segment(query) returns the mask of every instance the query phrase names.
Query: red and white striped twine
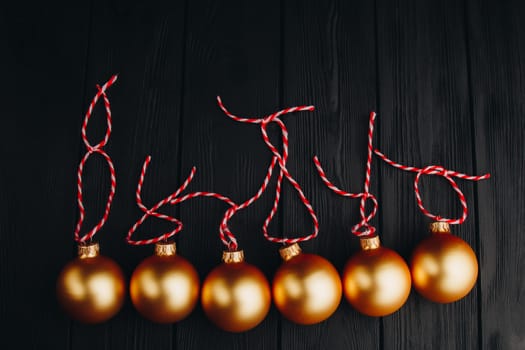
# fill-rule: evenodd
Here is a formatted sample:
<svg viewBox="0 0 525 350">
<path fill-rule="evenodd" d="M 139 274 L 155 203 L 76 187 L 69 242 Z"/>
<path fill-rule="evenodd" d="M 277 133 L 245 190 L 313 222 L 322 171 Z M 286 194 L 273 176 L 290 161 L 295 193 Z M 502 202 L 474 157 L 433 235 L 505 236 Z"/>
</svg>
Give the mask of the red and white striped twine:
<svg viewBox="0 0 525 350">
<path fill-rule="evenodd" d="M 81 243 L 91 239 L 103 226 L 107 220 L 115 193 L 116 187 L 116 178 L 114 166 L 112 161 L 108 154 L 103 149 L 108 142 L 112 129 L 112 120 L 110 103 L 105 91 L 117 81 L 117 75 L 113 75 L 102 87 L 96 86 L 98 90 L 90 104 L 87 111 L 82 125 L 81 134 L 84 143 L 87 149 L 86 153 L 80 162 L 77 174 L 77 201 L 79 209 L 79 218 L 75 229 L 74 236 L 76 241 Z M 94 153 L 100 154 L 106 161 L 108 165 L 110 173 L 110 189 L 103 216 L 93 229 L 81 237 L 80 232 L 85 216 L 85 208 L 83 204 L 83 195 L 82 191 L 83 185 L 82 178 L 84 166 L 89 158 Z M 87 137 L 86 130 L 94 108 L 100 97 L 103 97 L 106 114 L 107 126 L 105 135 L 102 141 L 94 146 L 91 145 Z"/>
<path fill-rule="evenodd" d="M 144 212 L 143 216 L 132 226 L 128 232 L 126 240 L 130 245 L 146 245 L 166 241 L 180 232 L 184 228 L 182 223 L 179 219 L 157 212 L 160 208 L 167 204 L 174 205 L 196 197 L 212 197 L 225 202 L 233 207 L 237 205 L 227 197 L 213 192 L 198 192 L 190 193 L 178 198 L 176 197 L 186 189 L 193 179 L 197 169 L 193 167 L 189 175 L 181 186 L 173 193 L 161 200 L 149 209 L 144 205 L 141 197 L 141 193 L 147 169 L 151 161 L 151 156 L 148 156 L 144 162 L 137 186 L 136 195 L 137 206 Z M 144 221 L 151 216 L 177 224 L 174 230 L 164 233 L 155 238 L 140 240 L 131 240 L 133 234 Z M 231 242 L 236 242 L 236 238 L 232 235 L 227 237 Z M 225 237 L 221 237 L 226 244 L 229 244 Z"/>
<path fill-rule="evenodd" d="M 242 118 L 232 114 L 225 108 L 220 97 L 217 97 L 218 105 L 227 116 L 239 122 L 257 124 L 261 124 L 261 131 L 263 139 L 273 155 L 272 159 L 265 178 L 260 188 L 254 196 L 238 206 L 228 209 L 223 218 L 220 228 L 221 235 L 231 233 L 228 227 L 228 222 L 237 211 L 247 207 L 260 198 L 266 189 L 275 167 L 278 163 L 280 169 L 276 186 L 275 199 L 271 210 L 263 225 L 263 233 L 265 238 L 272 242 L 287 244 L 292 244 L 297 242 L 306 241 L 316 237 L 319 230 L 319 225 L 317 217 L 309 201 L 306 197 L 301 187 L 297 182 L 290 174 L 286 167 L 286 163 L 288 158 L 288 132 L 286 126 L 279 117 L 285 114 L 302 111 L 313 111 L 315 106 L 300 106 L 283 109 L 264 118 Z M 302 202 L 312 219 L 314 227 L 314 231 L 310 234 L 306 236 L 294 238 L 289 238 L 285 237 L 281 238 L 272 236 L 268 233 L 268 226 L 276 213 L 278 208 L 282 186 L 282 180 L 285 177 L 297 192 Z M 279 151 L 271 142 L 267 133 L 267 126 L 272 122 L 276 123 L 280 128 L 282 133 L 282 155 Z M 230 249 L 237 249 L 237 243 L 228 245 Z"/>
<path fill-rule="evenodd" d="M 378 150 L 373 151 L 384 161 L 388 164 L 394 167 L 405 171 L 416 172 L 417 174 L 414 181 L 414 189 L 418 207 L 426 216 L 436 221 L 445 222 L 452 224 L 461 224 L 466 220 L 468 213 L 467 201 L 464 195 L 452 177 L 473 181 L 478 181 L 490 178 L 490 174 L 489 173 L 479 176 L 473 176 L 446 169 L 444 167 L 436 165 L 431 165 L 424 168 L 418 168 L 399 164 L 391 160 Z M 457 194 L 462 207 L 462 217 L 455 219 L 444 218 L 440 216 L 432 214 L 424 207 L 419 190 L 419 182 L 421 175 L 436 175 L 444 177 L 451 185 L 453 189 Z"/>
<path fill-rule="evenodd" d="M 378 202 L 376 197 L 369 192 L 373 149 L 373 140 L 374 124 L 376 116 L 376 112 L 371 112 L 369 120 L 368 139 L 368 145 L 366 169 L 365 175 L 364 190 L 362 193 L 351 193 L 343 191 L 330 182 L 323 169 L 317 156 L 314 157 L 314 163 L 322 180 L 328 188 L 339 195 L 351 198 L 360 198 L 360 211 L 361 221 L 352 227 L 351 232 L 359 237 L 373 235 L 376 231 L 375 227 L 369 224 L 376 214 L 378 209 Z M 373 208 L 371 213 L 367 217 L 365 212 L 366 200 L 369 199 L 373 202 Z"/>
</svg>

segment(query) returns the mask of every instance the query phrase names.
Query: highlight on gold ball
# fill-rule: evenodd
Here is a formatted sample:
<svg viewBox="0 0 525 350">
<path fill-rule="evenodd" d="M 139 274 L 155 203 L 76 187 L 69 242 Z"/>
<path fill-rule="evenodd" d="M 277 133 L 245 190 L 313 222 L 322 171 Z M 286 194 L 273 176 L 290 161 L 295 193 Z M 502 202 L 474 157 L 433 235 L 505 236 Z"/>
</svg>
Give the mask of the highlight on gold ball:
<svg viewBox="0 0 525 350">
<path fill-rule="evenodd" d="M 444 222 L 435 222 L 430 224 L 431 236 L 422 241 L 414 250 L 411 263 L 411 272 L 415 289 L 425 298 L 438 303 L 449 303 L 454 302 L 466 296 L 476 284 L 478 273 L 478 264 L 476 256 L 470 245 L 460 238 L 451 233 L 449 224 Z"/>
<path fill-rule="evenodd" d="M 269 311 L 271 303 L 270 286 L 264 274 L 256 267 L 244 261 L 244 254 L 242 250 L 223 252 L 223 263 L 213 269 L 207 276 L 202 285 L 201 298 L 202 306 L 207 317 L 220 329 L 231 332 L 242 332 L 252 329 L 261 323 Z"/>
<path fill-rule="evenodd" d="M 280 249 L 280 254 L 284 261 L 275 274 L 272 286 L 272 293 L 274 302 L 278 310 L 289 320 L 299 324 L 309 325 L 321 322 L 330 317 L 339 306 L 342 295 L 342 286 L 338 272 L 330 262 L 319 255 L 302 253 L 300 246 L 296 243 Z"/>
<path fill-rule="evenodd" d="M 378 236 L 360 238 L 361 251 L 351 257 L 345 266 L 342 279 L 345 297 L 354 308 L 365 315 L 377 317 L 392 314 L 403 306 L 408 298 L 411 288 L 411 280 L 410 271 L 403 258 L 394 251 L 382 246 Z"/>
<path fill-rule="evenodd" d="M 180 321 L 190 314 L 198 301 L 200 285 L 198 273 L 190 262 L 176 253 L 176 244 L 172 242 L 158 242 L 155 246 L 155 253 L 140 263 L 133 272 L 130 283 L 130 294 L 133 305 L 142 316 L 156 323 L 171 323 Z"/>
<path fill-rule="evenodd" d="M 78 247 L 78 257 L 66 264 L 58 276 L 56 290 L 59 303 L 68 315 L 75 320 L 85 323 L 99 323 L 109 320 L 121 309 L 125 298 L 125 279 L 122 271 L 118 265 L 111 259 L 100 255 L 98 242 L 85 244 L 81 243 Z"/>
</svg>

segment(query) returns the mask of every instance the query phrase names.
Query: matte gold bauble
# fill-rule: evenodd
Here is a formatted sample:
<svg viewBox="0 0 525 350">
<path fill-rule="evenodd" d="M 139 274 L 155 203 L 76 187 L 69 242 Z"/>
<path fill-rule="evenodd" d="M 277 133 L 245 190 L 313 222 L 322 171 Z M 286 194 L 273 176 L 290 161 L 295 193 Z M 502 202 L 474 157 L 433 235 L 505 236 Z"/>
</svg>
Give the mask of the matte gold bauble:
<svg viewBox="0 0 525 350">
<path fill-rule="evenodd" d="M 329 261 L 318 255 L 302 253 L 298 243 L 280 249 L 280 254 L 284 261 L 275 274 L 272 288 L 274 303 L 283 316 L 296 323 L 306 325 L 318 323 L 330 317 L 335 311 L 340 303 L 342 292 L 341 280 L 336 269 Z"/>
<path fill-rule="evenodd" d="M 203 282 L 201 298 L 202 305 L 206 315 L 213 323 L 223 330 L 231 332 L 244 332 L 257 326 L 266 316 L 269 310 L 271 302 L 271 296 L 269 284 L 263 273 L 256 267 L 245 262 L 243 251 L 224 251 L 223 256 L 223 263 L 212 270 Z"/>
<path fill-rule="evenodd" d="M 378 236 L 367 238 L 361 238 L 360 242 L 362 250 L 350 258 L 345 267 L 342 277 L 345 296 L 349 303 L 357 310 L 365 315 L 378 317 L 388 315 L 396 311 L 404 305 L 410 293 L 411 283 L 410 270 L 402 257 L 392 250 L 381 246 Z"/>
<path fill-rule="evenodd" d="M 59 303 L 70 317 L 84 323 L 98 323 L 103 322 L 111 318 L 119 311 L 123 304 L 125 296 L 125 280 L 121 269 L 114 261 L 106 257 L 99 255 L 99 243 L 91 243 L 86 245 L 82 244 L 78 246 L 78 257 L 70 262 L 63 268 L 58 277 L 56 290 Z"/>
<path fill-rule="evenodd" d="M 478 264 L 476 256 L 471 247 L 466 242 L 450 233 L 450 227 L 448 223 L 440 222 L 435 222 L 430 225 L 431 236 L 420 243 L 412 254 L 411 270 L 414 286 L 419 293 L 429 300 L 440 303 L 448 303 L 456 301 L 467 295 L 475 285 L 478 273 Z"/>
<path fill-rule="evenodd" d="M 194 267 L 184 258 L 176 254 L 176 243 L 162 242 L 155 245 L 155 255 L 147 258 L 138 265 L 132 275 L 130 283 L 130 294 L 133 305 L 142 316 L 156 323 L 173 323 L 181 320 L 191 313 L 198 300 L 200 283 L 198 274 Z"/>
</svg>

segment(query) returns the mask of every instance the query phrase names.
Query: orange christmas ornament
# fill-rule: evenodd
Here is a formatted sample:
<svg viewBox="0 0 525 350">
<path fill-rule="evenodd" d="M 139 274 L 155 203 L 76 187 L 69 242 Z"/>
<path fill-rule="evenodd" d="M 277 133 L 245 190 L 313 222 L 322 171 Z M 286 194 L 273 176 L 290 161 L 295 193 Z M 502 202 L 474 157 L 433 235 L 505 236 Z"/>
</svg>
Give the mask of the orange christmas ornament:
<svg viewBox="0 0 525 350">
<path fill-rule="evenodd" d="M 404 305 L 410 293 L 411 287 L 411 280 L 410 271 L 404 260 L 396 252 L 381 245 L 378 236 L 360 238 L 362 250 L 351 257 L 345 266 L 342 279 L 346 298 L 353 307 L 360 312 L 369 316 L 386 316 L 396 311 Z"/>
<path fill-rule="evenodd" d="M 307 325 L 322 322 L 332 315 L 339 306 L 342 295 L 342 286 L 338 272 L 330 262 L 319 255 L 302 253 L 299 245 L 296 243 L 280 249 L 280 254 L 284 261 L 275 274 L 272 285 L 272 293 L 274 302 L 279 311 L 288 319 L 296 323 Z"/>
<path fill-rule="evenodd" d="M 184 258 L 176 254 L 176 243 L 160 242 L 155 245 L 155 254 L 141 262 L 133 272 L 130 283 L 130 295 L 134 306 L 141 315 L 150 320 L 157 323 L 171 323 L 179 321 L 189 315 L 194 308 L 198 300 L 200 283 L 198 274 L 194 267 Z"/>
<path fill-rule="evenodd" d="M 56 289 L 59 303 L 71 318 L 84 323 L 98 323 L 106 321 L 115 315 L 122 307 L 125 297 L 125 278 L 119 266 L 112 260 L 99 254 L 99 246 L 97 242 L 88 244 L 79 244 L 78 249 L 78 257 L 70 262 L 63 268 L 58 277 Z"/>
<path fill-rule="evenodd" d="M 458 237 L 451 234 L 449 223 L 435 222 L 430 225 L 431 236 L 421 242 L 414 251 L 411 263 L 411 270 L 414 286 L 419 293 L 429 300 L 440 303 L 450 303 L 459 300 L 469 293 L 475 285 L 478 274 L 478 264 L 476 256 L 470 245 Z"/>
<path fill-rule="evenodd" d="M 212 270 L 203 282 L 201 297 L 201 302 L 205 313 L 210 320 L 221 329 L 231 332 L 242 332 L 252 329 L 264 320 L 270 308 L 271 302 L 271 297 L 269 284 L 265 276 L 258 268 L 245 262 L 243 250 L 223 252 L 223 263 Z"/>
</svg>

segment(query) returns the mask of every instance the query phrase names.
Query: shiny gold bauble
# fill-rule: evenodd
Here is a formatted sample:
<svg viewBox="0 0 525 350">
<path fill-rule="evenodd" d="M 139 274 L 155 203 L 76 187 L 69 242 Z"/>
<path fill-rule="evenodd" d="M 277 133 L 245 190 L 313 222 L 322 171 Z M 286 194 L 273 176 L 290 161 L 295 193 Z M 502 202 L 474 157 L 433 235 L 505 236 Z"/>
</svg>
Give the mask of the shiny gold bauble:
<svg viewBox="0 0 525 350">
<path fill-rule="evenodd" d="M 181 320 L 191 313 L 198 300 L 200 284 L 198 273 L 192 265 L 184 258 L 176 254 L 176 243 L 162 242 L 155 245 L 155 254 L 141 262 L 133 272 L 130 283 L 130 294 L 133 305 L 142 316 L 156 323 L 173 323 Z"/>
<path fill-rule="evenodd" d="M 201 302 L 206 315 L 213 323 L 223 330 L 231 332 L 242 332 L 254 328 L 267 316 L 271 303 L 271 295 L 268 281 L 262 272 L 254 266 L 244 262 L 244 255 L 242 251 L 224 251 L 223 256 L 223 263 L 212 270 L 203 282 L 201 297 Z"/>
<path fill-rule="evenodd" d="M 275 274 L 273 281 L 272 292 L 275 305 L 284 317 L 296 323 L 306 325 L 318 323 L 330 317 L 335 311 L 340 303 L 342 292 L 341 280 L 336 269 L 329 261 L 318 255 L 303 253 L 297 243 L 280 249 L 280 254 L 284 261 Z"/>
<path fill-rule="evenodd" d="M 370 238 L 361 238 L 361 251 L 351 257 L 345 266 L 342 279 L 345 297 L 354 308 L 365 315 L 378 317 L 388 315 L 396 311 L 404 305 L 410 293 L 411 283 L 410 270 L 402 257 L 392 250 L 381 246 L 378 235 Z"/>
<path fill-rule="evenodd" d="M 70 317 L 84 323 L 98 323 L 103 322 L 111 318 L 119 311 L 123 304 L 125 296 L 125 279 L 122 270 L 112 259 L 99 255 L 99 243 L 91 243 L 78 245 L 78 257 L 70 262 L 63 268 L 58 277 L 56 290 L 59 303 Z"/>
<path fill-rule="evenodd" d="M 467 295 L 475 285 L 478 273 L 478 264 L 476 256 L 471 247 L 463 240 L 451 234 L 449 224 L 441 222 L 433 222 L 430 227 L 432 233 L 430 237 L 424 240 L 418 245 L 413 253 L 411 264 L 411 271 L 414 286 L 419 293 L 429 300 L 440 303 L 448 303 L 456 301 Z"/>
</svg>

